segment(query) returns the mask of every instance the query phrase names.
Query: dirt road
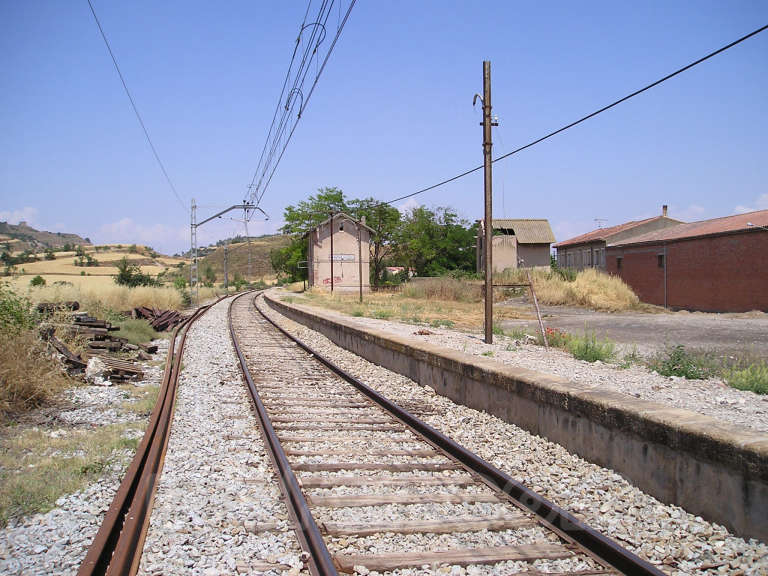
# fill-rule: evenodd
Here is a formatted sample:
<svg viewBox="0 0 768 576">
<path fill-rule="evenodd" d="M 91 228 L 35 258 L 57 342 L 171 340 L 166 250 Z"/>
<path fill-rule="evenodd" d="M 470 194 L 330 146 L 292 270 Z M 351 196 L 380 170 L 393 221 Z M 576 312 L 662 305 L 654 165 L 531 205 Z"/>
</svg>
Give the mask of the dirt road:
<svg viewBox="0 0 768 576">
<path fill-rule="evenodd" d="M 672 313 L 606 313 L 575 308 L 546 306 L 541 308 L 546 326 L 560 329 L 569 333 L 580 334 L 594 332 L 599 338 L 606 338 L 630 348 L 635 345 L 639 353 L 647 355 L 666 346 L 683 345 L 687 348 L 708 351 L 720 355 L 732 355 L 740 358 L 746 355 L 768 359 L 768 314 L 757 313 L 741 314 L 722 314 L 678 312 Z M 527 325 L 531 334 L 538 333 L 538 324 L 523 320 L 508 320 L 501 324 L 506 329 Z"/>
</svg>

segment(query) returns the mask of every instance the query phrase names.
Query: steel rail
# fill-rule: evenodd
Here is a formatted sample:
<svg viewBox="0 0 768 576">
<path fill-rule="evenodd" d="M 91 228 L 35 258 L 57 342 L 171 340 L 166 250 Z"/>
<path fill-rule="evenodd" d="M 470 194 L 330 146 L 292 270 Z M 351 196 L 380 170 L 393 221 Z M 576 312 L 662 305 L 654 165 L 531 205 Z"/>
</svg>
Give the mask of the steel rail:
<svg viewBox="0 0 768 576">
<path fill-rule="evenodd" d="M 78 576 L 115 575 L 131 576 L 137 572 L 153 502 L 169 436 L 182 355 L 189 327 L 211 307 L 227 296 L 223 296 L 211 304 L 200 307 L 173 330 L 170 340 L 160 392 L 144 435 L 128 468 L 99 529 L 78 571 Z M 179 333 L 183 333 L 177 351 L 176 343 Z"/>
<path fill-rule="evenodd" d="M 472 471 L 484 478 L 488 483 L 509 496 L 515 501 L 538 516 L 602 561 L 628 576 L 665 576 L 664 572 L 622 547 L 613 540 L 587 525 L 565 510 L 525 486 L 502 471 L 380 394 L 289 333 L 260 310 L 253 298 L 254 308 L 273 326 L 320 362 L 428 441 L 438 447 Z"/>
<path fill-rule="evenodd" d="M 330 576 L 338 574 L 335 566 L 306 500 L 270 420 L 266 409 L 261 400 L 247 365 L 245 357 L 240 347 L 233 323 L 231 310 L 235 301 L 250 293 L 245 293 L 232 299 L 229 305 L 228 319 L 231 339 L 239 360 L 240 367 L 248 388 L 258 416 L 259 423 L 268 453 L 277 471 L 281 489 L 286 498 L 288 508 L 298 527 L 297 533 L 302 547 L 309 555 L 308 561 L 311 574 L 318 576 Z"/>
</svg>

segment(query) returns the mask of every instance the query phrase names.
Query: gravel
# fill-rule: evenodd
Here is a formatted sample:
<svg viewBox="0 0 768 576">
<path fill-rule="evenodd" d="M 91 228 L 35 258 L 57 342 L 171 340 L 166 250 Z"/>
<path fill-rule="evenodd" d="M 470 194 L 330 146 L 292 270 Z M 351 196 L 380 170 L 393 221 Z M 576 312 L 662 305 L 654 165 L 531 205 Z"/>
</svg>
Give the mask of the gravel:
<svg viewBox="0 0 768 576">
<path fill-rule="evenodd" d="M 675 576 L 694 573 L 755 575 L 768 573 L 768 546 L 756 540 L 747 540 L 733 536 L 722 526 L 705 521 L 676 506 L 663 504 L 632 485 L 616 473 L 585 461 L 561 447 L 485 413 L 461 406 L 406 378 L 377 366 L 336 346 L 320 334 L 287 319 L 262 304 L 268 315 L 316 350 L 394 401 L 407 405 L 416 415 L 528 486 L 614 539 L 622 545 Z M 559 373 L 575 378 L 586 378 L 593 370 L 601 377 L 591 381 L 597 386 L 609 386 L 608 378 L 625 373 L 638 380 L 671 381 L 636 369 L 620 371 L 613 367 L 588 365 L 553 351 L 548 359 L 542 350 L 525 346 L 515 347 L 509 356 L 522 363 L 527 356 L 556 365 L 562 360 Z M 490 349 L 475 336 L 430 329 L 436 334 L 425 337 L 430 341 L 477 354 Z M 411 335 L 415 327 L 383 321 L 354 319 L 381 330 Z M 514 562 L 495 566 L 505 572 L 514 570 Z M 482 567 L 470 567 L 466 573 L 484 573 Z M 755 413 L 743 413 L 743 419 L 757 418 Z M 725 409 L 724 413 L 735 419 L 737 412 Z M 430 573 L 404 570 L 400 574 Z M 495 346 L 495 351 L 504 351 L 504 344 Z"/>
<path fill-rule="evenodd" d="M 253 415 L 228 332 L 227 315 L 229 299 L 213 307 L 191 327 L 186 343 L 174 417 L 166 456 L 139 570 L 143 575 L 188 573 L 209 576 L 246 572 L 299 574 L 302 570 L 301 552 L 284 504 L 280 501 L 280 491 L 262 442 L 256 419 Z"/>
</svg>

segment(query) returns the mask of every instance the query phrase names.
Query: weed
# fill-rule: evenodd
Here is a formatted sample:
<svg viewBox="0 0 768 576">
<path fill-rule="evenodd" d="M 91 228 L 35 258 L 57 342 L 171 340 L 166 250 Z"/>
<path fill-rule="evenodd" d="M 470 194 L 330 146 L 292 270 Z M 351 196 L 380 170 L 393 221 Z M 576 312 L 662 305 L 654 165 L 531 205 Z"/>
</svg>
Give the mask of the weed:
<svg viewBox="0 0 768 576">
<path fill-rule="evenodd" d="M 352 310 L 351 315 L 354 317 L 362 317 L 364 316 L 364 312 L 363 310 L 359 308 L 356 308 Z"/>
<path fill-rule="evenodd" d="M 724 371 L 724 380 L 731 386 L 740 390 L 746 390 L 754 392 L 758 394 L 768 394 L 768 363 L 763 361 L 740 367 L 729 368 Z"/>
<path fill-rule="evenodd" d="M 598 340 L 594 333 L 583 337 L 571 336 L 568 343 L 567 347 L 569 351 L 576 359 L 591 362 L 599 361 L 606 362 L 613 358 L 615 349 L 614 344 L 607 340 Z"/>
<path fill-rule="evenodd" d="M 632 351 L 624 355 L 621 361 L 617 366 L 622 369 L 627 369 L 634 365 L 642 363 L 642 358 L 639 354 L 635 345 L 632 350 Z"/>
<path fill-rule="evenodd" d="M 712 370 L 705 358 L 690 353 L 681 345 L 677 345 L 666 349 L 664 352 L 658 353 L 648 362 L 649 368 L 664 376 L 674 376 L 683 377 L 689 379 L 703 379 L 711 375 Z"/>
<path fill-rule="evenodd" d="M 372 312 L 372 316 L 373 318 L 382 319 L 386 320 L 392 317 L 392 311 L 388 310 L 380 309 Z"/>
<path fill-rule="evenodd" d="M 430 326 L 437 328 L 443 327 L 447 328 L 451 328 L 456 324 L 452 320 L 444 319 L 435 319 L 430 322 Z"/>
<path fill-rule="evenodd" d="M 525 340 L 528 335 L 524 328 L 516 327 L 506 332 L 506 335 L 513 339 L 518 340 Z"/>
<path fill-rule="evenodd" d="M 503 328 L 499 325 L 494 323 L 492 327 L 492 331 L 494 335 L 498 335 L 501 336 L 505 335 L 505 332 Z"/>
<path fill-rule="evenodd" d="M 135 449 L 139 439 L 132 437 L 125 437 L 125 431 L 138 428 L 135 423 L 104 426 L 96 430 L 71 430 L 64 437 L 52 438 L 45 430 L 30 429 L 3 439 L 0 454 L 0 526 L 5 526 L 9 519 L 50 510 L 61 495 L 75 492 L 89 481 L 101 475 L 106 467 L 118 457 L 116 451 Z"/>
<path fill-rule="evenodd" d="M 164 338 L 163 334 L 156 332 L 149 324 L 146 320 L 138 319 L 119 319 L 117 325 L 120 327 L 119 336 L 126 339 L 133 344 L 145 343 L 158 338 Z"/>
<path fill-rule="evenodd" d="M 482 353 L 481 354 L 482 356 L 489 357 L 494 357 L 494 352 L 491 350 L 490 350 Z"/>
<path fill-rule="evenodd" d="M 555 328 L 547 327 L 545 331 L 546 336 L 549 346 L 557 348 L 567 349 L 572 338 L 572 335 L 559 329 Z M 536 337 L 539 345 L 543 345 L 543 340 L 540 334 Z"/>
</svg>

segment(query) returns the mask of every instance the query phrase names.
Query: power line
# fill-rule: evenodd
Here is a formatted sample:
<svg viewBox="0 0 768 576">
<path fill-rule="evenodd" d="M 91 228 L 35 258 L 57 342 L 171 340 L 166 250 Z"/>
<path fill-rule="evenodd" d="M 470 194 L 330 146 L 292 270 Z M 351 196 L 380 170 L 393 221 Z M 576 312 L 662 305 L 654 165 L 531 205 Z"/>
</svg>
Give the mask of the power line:
<svg viewBox="0 0 768 576">
<path fill-rule="evenodd" d="M 112 60 L 135 114 L 158 164 L 176 198 L 185 210 L 189 212 L 189 209 L 177 191 L 167 172 L 151 139 L 147 129 L 130 92 L 118 64 L 104 31 L 96 14 L 91 0 L 88 1 L 89 6 Z"/>
<path fill-rule="evenodd" d="M 627 95 L 581 118 L 524 145 L 491 161 L 495 163 L 525 150 L 590 119 L 662 83 L 686 71 L 768 29 L 768 25 L 764 25 L 752 32 L 726 45 L 646 86 Z M 438 183 L 414 192 L 383 203 L 390 204 L 424 193 L 459 179 L 482 169 L 481 165 Z"/>
<path fill-rule="evenodd" d="M 308 5 L 294 50 L 278 103 L 256 171 L 249 187 L 250 192 L 249 201 L 258 206 L 263 198 L 302 116 L 305 111 L 351 12 L 357 0 L 351 0 L 343 19 L 339 19 L 333 40 L 320 64 L 321 55 L 318 51 L 326 36 L 326 26 L 331 15 L 335 0 L 323 0 L 314 19 L 307 24 Z M 289 83 L 296 55 L 305 30 L 311 27 L 301 58 L 293 74 L 293 81 Z M 316 67 L 311 87 L 305 97 L 303 89 L 310 72 L 313 59 Z M 278 111 L 282 106 L 283 110 L 275 128 Z M 295 120 L 290 120 L 296 110 Z M 342 9 L 339 3 L 339 14 Z"/>
</svg>

